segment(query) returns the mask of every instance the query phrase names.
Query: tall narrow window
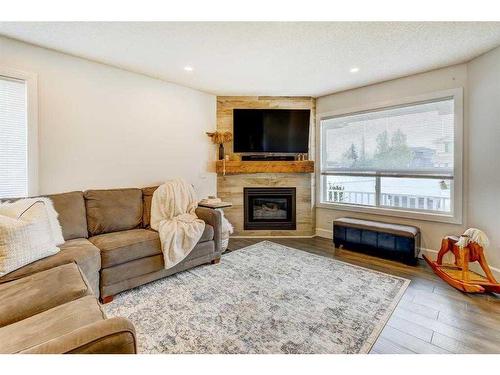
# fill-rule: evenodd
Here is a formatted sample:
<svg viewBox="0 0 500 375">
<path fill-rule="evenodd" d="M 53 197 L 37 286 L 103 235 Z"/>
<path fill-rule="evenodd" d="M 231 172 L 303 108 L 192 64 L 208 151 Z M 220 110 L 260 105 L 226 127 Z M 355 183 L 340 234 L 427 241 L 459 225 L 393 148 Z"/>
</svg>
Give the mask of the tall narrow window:
<svg viewBox="0 0 500 375">
<path fill-rule="evenodd" d="M 452 217 L 454 215 L 455 187 L 457 168 L 455 164 L 456 156 L 455 144 L 457 139 L 456 98 L 452 96 L 390 107 L 325 118 L 321 119 L 321 203 L 357 208 L 390 211 L 395 213 L 403 211 Z"/>
<path fill-rule="evenodd" d="M 0 198 L 24 196 L 28 195 L 28 137 L 27 114 L 27 88 L 26 81 L 0 76 Z"/>
</svg>

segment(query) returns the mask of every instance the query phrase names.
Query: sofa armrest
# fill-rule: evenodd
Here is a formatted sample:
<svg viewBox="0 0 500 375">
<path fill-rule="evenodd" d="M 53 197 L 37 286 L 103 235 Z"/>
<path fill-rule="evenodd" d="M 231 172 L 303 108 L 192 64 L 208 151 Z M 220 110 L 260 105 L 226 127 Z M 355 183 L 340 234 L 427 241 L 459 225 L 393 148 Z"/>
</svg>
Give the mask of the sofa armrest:
<svg viewBox="0 0 500 375">
<path fill-rule="evenodd" d="M 95 322 L 41 344 L 27 349 L 21 352 L 28 354 L 43 354 L 47 353 L 54 354 L 62 354 L 66 353 L 73 354 L 135 354 L 137 350 L 135 331 L 134 327 L 130 321 L 124 318 L 111 318 Z"/>
<path fill-rule="evenodd" d="M 214 231 L 215 252 L 218 257 L 220 257 L 222 250 L 222 216 L 221 212 L 217 210 L 204 207 L 198 207 L 195 212 L 198 217 L 213 227 Z"/>
</svg>

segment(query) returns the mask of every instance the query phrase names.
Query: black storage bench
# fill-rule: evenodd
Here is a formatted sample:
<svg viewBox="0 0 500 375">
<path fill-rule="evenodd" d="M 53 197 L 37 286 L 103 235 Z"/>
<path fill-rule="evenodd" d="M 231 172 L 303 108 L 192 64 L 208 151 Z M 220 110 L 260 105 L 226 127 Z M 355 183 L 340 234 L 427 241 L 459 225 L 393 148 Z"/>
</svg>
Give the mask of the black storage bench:
<svg viewBox="0 0 500 375">
<path fill-rule="evenodd" d="M 412 265 L 416 264 L 417 257 L 420 246 L 420 231 L 418 227 L 403 225 L 344 217 L 334 220 L 333 225 L 333 239 L 335 247 L 343 247 L 349 250 L 359 251 L 382 257 L 401 261 Z"/>
</svg>

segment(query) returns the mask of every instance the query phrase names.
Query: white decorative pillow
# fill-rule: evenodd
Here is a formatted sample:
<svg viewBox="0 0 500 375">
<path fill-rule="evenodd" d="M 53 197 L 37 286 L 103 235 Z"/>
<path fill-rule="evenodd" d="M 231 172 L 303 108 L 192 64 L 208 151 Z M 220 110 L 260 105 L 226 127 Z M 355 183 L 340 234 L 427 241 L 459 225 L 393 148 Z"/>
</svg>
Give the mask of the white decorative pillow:
<svg viewBox="0 0 500 375">
<path fill-rule="evenodd" d="M 8 215 L 0 214 L 0 277 L 35 261 L 57 253 L 59 250 L 55 243 L 54 228 L 49 216 L 46 202 L 40 199 L 26 199 L 22 204 L 18 204 L 14 207 L 10 206 L 7 208 L 0 205 L 0 211 L 10 214 Z"/>
<path fill-rule="evenodd" d="M 62 229 L 58 220 L 58 213 L 54 210 L 52 199 L 41 197 L 39 198 L 30 198 L 22 199 L 12 202 L 7 202 L 0 204 L 0 215 L 8 216 L 14 218 L 18 218 L 30 207 L 37 202 L 42 202 L 47 213 L 50 226 L 50 231 L 56 246 L 63 244 L 65 241 L 62 234 Z"/>
</svg>

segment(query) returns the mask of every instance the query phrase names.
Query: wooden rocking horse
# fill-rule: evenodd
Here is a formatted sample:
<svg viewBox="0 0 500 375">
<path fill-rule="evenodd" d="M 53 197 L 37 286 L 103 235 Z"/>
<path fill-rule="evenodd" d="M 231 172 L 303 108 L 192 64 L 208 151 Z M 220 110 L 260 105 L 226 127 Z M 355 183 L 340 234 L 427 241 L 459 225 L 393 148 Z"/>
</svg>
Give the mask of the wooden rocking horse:
<svg viewBox="0 0 500 375">
<path fill-rule="evenodd" d="M 489 241 L 485 233 L 475 228 L 468 228 L 460 237 L 454 236 L 448 236 L 443 239 L 439 253 L 436 261 L 431 261 L 427 256 L 423 255 L 423 257 L 437 275 L 450 285 L 462 291 L 472 293 L 478 293 L 491 292 L 500 293 L 500 285 L 494 277 L 488 265 L 484 255 L 484 249 L 488 247 Z M 476 261 L 479 263 L 485 274 L 485 277 L 469 270 L 469 263 Z M 447 252 L 452 252 L 455 258 L 454 265 L 443 264 L 443 257 Z"/>
</svg>

